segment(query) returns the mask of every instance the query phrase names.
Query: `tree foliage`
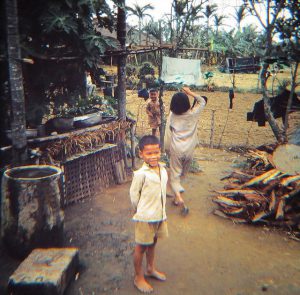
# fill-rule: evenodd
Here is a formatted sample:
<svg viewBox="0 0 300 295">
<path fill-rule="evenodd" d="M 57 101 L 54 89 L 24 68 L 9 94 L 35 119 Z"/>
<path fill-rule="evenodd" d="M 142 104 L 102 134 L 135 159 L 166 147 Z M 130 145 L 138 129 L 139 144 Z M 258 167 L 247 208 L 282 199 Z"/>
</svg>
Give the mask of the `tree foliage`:
<svg viewBox="0 0 300 295">
<path fill-rule="evenodd" d="M 176 47 L 180 47 L 185 44 L 186 46 L 185 41 L 190 38 L 191 34 L 193 34 L 193 29 L 195 26 L 195 21 L 202 17 L 201 13 L 204 5 L 208 0 L 195 1 L 197 0 L 173 0 L 172 7 L 174 15 L 171 15 L 170 22 L 169 21 L 171 31 L 170 36 L 171 41 Z"/>
<path fill-rule="evenodd" d="M 148 10 L 153 10 L 154 8 L 153 6 L 149 4 L 142 6 L 141 6 L 137 4 L 133 4 L 133 7 L 127 6 L 126 8 L 128 12 L 129 10 L 129 15 L 132 15 L 137 17 L 138 18 L 138 22 L 139 40 L 139 44 L 141 44 L 142 40 L 142 34 L 143 20 L 145 17 L 149 17 L 151 20 L 152 18 L 151 14 L 145 12 Z"/>
<path fill-rule="evenodd" d="M 266 57 L 263 61 L 260 77 L 262 88 L 264 102 L 264 106 L 266 117 L 278 142 L 282 143 L 287 141 L 287 119 L 282 129 L 277 123 L 271 111 L 271 105 L 267 90 L 267 81 L 268 77 L 267 72 L 269 65 L 282 56 L 287 61 L 294 70 L 291 70 L 291 93 L 288 104 L 290 106 L 293 93 L 296 85 L 295 82 L 298 67 L 299 59 L 299 1 L 289 0 L 267 0 L 261 3 L 261 2 L 253 0 L 249 0 L 245 2 L 251 14 L 257 17 L 258 20 L 265 31 L 266 41 L 264 51 L 264 56 Z M 280 38 L 286 42 L 281 43 L 281 48 L 274 40 L 274 35 L 279 33 Z M 259 6 L 263 6 L 265 17 L 258 11 L 262 11 Z"/>
<path fill-rule="evenodd" d="M 104 0 L 43 0 L 39 1 L 29 0 L 17 0 L 19 24 L 20 40 L 22 51 L 22 56 L 32 60 L 33 64 L 23 64 L 24 81 L 27 124 L 33 126 L 40 124 L 43 117 L 51 109 L 57 111 L 76 98 L 85 97 L 85 86 L 84 69 L 95 69 L 101 60 L 100 56 L 109 48 L 118 46 L 117 42 L 111 38 L 104 37 L 99 30 L 103 28 L 112 31 L 115 26 L 115 14 Z M 7 80 L 7 76 L 3 76 L 1 81 L 2 83 Z M 3 16 L 3 9 L 0 13 L 2 20 Z M 7 27 L 11 24 L 3 24 Z M 2 52 L 5 56 L 4 47 Z"/>
<path fill-rule="evenodd" d="M 99 28 L 106 28 L 112 31 L 114 24 L 114 15 L 105 1 L 87 0 L 49 0 L 45 1 L 23 0 L 18 0 L 20 23 L 20 31 L 22 38 L 22 44 L 24 52 L 32 56 L 46 59 L 58 57 L 73 57 L 80 58 L 85 61 L 86 66 L 91 68 L 99 62 L 99 55 L 103 53 L 109 47 L 116 47 L 117 43 L 101 35 Z"/>
</svg>

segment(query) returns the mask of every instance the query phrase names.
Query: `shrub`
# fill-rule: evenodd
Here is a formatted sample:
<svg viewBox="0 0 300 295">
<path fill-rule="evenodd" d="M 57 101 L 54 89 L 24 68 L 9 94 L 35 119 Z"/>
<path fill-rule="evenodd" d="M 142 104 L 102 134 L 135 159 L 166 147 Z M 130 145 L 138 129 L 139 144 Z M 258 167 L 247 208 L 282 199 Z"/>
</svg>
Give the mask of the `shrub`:
<svg viewBox="0 0 300 295">
<path fill-rule="evenodd" d="M 127 64 L 126 67 L 126 76 L 128 77 L 135 76 L 137 73 L 137 68 L 133 65 Z"/>
<path fill-rule="evenodd" d="M 153 75 L 154 77 L 155 71 L 154 67 L 151 63 L 147 62 L 144 62 L 140 68 L 139 71 L 138 77 L 141 78 L 142 78 L 147 75 Z"/>
</svg>

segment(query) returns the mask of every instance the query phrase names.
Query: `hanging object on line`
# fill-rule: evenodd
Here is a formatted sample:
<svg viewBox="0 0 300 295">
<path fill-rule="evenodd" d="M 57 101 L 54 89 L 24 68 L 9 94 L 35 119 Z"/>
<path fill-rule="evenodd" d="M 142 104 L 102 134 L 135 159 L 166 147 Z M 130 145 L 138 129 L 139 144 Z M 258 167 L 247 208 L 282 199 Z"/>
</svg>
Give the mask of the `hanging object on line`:
<svg viewBox="0 0 300 295">
<path fill-rule="evenodd" d="M 229 89 L 229 100 L 230 104 L 229 105 L 229 109 L 233 109 L 233 101 L 234 95 L 234 91 L 231 87 L 231 89 Z"/>
</svg>

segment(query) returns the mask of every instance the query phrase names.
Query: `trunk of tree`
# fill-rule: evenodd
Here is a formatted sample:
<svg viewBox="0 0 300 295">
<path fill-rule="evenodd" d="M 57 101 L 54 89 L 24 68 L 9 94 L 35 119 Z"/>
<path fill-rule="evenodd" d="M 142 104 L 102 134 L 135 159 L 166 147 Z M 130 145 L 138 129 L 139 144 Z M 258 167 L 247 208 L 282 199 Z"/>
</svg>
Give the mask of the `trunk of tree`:
<svg viewBox="0 0 300 295">
<path fill-rule="evenodd" d="M 117 95 L 116 97 L 118 101 L 118 116 L 120 120 L 126 120 L 126 59 L 127 57 L 125 52 L 126 50 L 126 17 L 125 4 L 125 0 L 119 0 L 118 3 L 117 29 L 117 37 L 121 47 L 123 54 L 118 57 L 118 78 Z M 125 130 L 121 137 L 120 144 L 122 149 L 125 168 L 127 171 L 128 167 L 127 156 L 125 138 L 126 137 Z"/>
<path fill-rule="evenodd" d="M 126 56 L 125 52 L 126 48 L 126 19 L 125 4 L 125 0 L 118 0 L 119 7 L 118 8 L 117 31 L 117 38 L 121 45 L 121 49 L 125 54 L 120 55 L 118 59 L 118 84 L 117 88 L 118 112 L 119 119 L 126 120 Z"/>
<path fill-rule="evenodd" d="M 289 126 L 289 113 L 291 109 L 292 105 L 293 97 L 295 90 L 297 83 L 296 85 L 296 80 L 299 63 L 300 62 L 296 61 L 295 66 L 291 65 L 291 92 L 288 100 L 286 112 L 285 116 L 284 129 L 284 133 L 286 143 L 288 140 L 287 130 Z"/>
<path fill-rule="evenodd" d="M 284 143 L 286 140 L 283 130 L 281 130 L 275 119 L 271 110 L 271 105 L 270 100 L 268 96 L 267 85 L 267 70 L 269 65 L 268 64 L 264 62 L 262 68 L 262 70 L 260 76 L 263 94 L 264 105 L 265 115 L 276 138 L 279 143 Z M 271 49 L 272 41 L 271 33 L 271 29 L 270 27 L 266 29 L 267 38 L 266 47 L 267 45 L 265 56 L 268 56 L 267 57 L 271 55 L 272 47 Z"/>
<path fill-rule="evenodd" d="M 142 26 L 140 18 L 139 21 L 138 25 L 139 29 L 139 45 L 142 45 Z"/>
<path fill-rule="evenodd" d="M 23 80 L 21 60 L 21 53 L 19 36 L 18 19 L 17 0 L 5 0 L 7 44 L 8 65 L 9 71 L 9 79 L 11 103 L 11 118 L 10 118 L 12 134 L 13 158 L 13 164 L 20 164 L 26 162 L 28 156 L 27 153 L 26 125 L 25 114 L 25 106 L 24 95 Z"/>
<path fill-rule="evenodd" d="M 164 146 L 165 124 L 166 126 L 165 114 L 164 103 L 162 99 L 163 95 L 163 91 L 164 89 L 163 84 L 160 85 L 159 94 L 160 113 L 161 118 L 160 133 L 160 138 L 161 150 L 164 154 L 165 151 Z M 163 60 L 161 45 L 162 47 L 162 34 L 161 21 L 159 21 L 159 25 L 160 43 L 160 53 L 159 72 L 159 77 L 161 77 L 162 67 L 162 58 Z"/>
</svg>

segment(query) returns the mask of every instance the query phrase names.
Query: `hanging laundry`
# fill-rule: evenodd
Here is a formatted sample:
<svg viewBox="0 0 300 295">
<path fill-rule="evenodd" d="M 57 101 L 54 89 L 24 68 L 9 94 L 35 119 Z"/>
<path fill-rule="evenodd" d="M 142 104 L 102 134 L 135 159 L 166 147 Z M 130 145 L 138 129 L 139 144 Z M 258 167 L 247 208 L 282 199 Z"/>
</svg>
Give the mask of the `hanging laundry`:
<svg viewBox="0 0 300 295">
<path fill-rule="evenodd" d="M 233 109 L 233 101 L 234 95 L 234 91 L 231 87 L 231 89 L 229 89 L 229 103 L 230 101 L 229 108 L 232 109 Z"/>
<path fill-rule="evenodd" d="M 178 84 L 193 85 L 200 86 L 204 84 L 202 79 L 201 70 L 201 65 L 200 60 L 188 59 L 183 59 L 167 57 L 163 56 L 162 67 L 161 79 L 166 83 L 173 83 Z"/>
</svg>

